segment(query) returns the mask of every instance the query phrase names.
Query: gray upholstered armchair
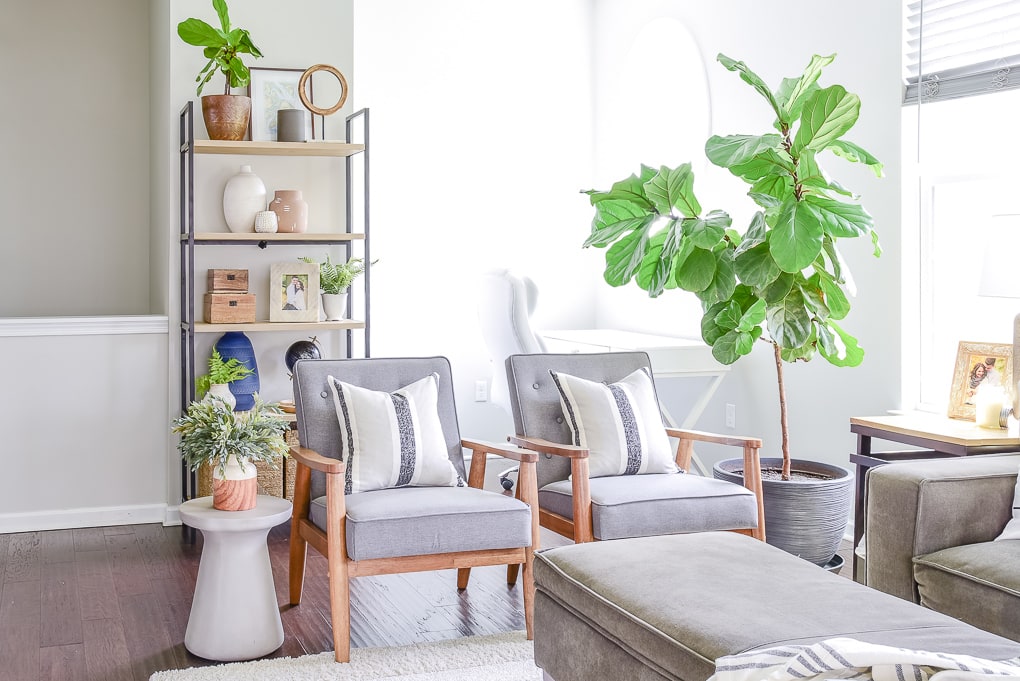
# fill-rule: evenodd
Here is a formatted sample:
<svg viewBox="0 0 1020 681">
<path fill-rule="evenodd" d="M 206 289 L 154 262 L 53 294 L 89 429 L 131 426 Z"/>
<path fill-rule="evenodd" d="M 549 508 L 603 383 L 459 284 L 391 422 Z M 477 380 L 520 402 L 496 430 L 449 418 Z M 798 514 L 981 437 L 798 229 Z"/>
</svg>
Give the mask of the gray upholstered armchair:
<svg viewBox="0 0 1020 681">
<path fill-rule="evenodd" d="M 458 568 L 458 588 L 467 588 L 471 567 L 487 565 L 523 565 L 523 596 L 528 639 L 532 638 L 533 554 L 538 547 L 535 474 L 536 453 L 509 446 L 461 440 L 456 415 L 450 365 L 444 357 L 410 359 L 301 360 L 294 365 L 293 384 L 301 446 L 290 449 L 297 467 L 290 545 L 289 601 L 296 606 L 301 601 L 306 553 L 308 544 L 328 558 L 330 603 L 336 661 L 347 662 L 350 654 L 350 615 L 349 580 L 359 576 Z M 482 489 L 487 451 L 519 461 L 518 499 Z M 391 446 L 381 462 L 356 448 L 368 441 L 370 431 L 382 431 Z M 431 442 L 428 476 L 445 475 L 445 486 L 425 486 L 422 462 L 408 459 L 410 449 L 425 451 Z M 472 451 L 470 476 L 465 473 L 463 449 Z M 430 392 L 411 393 L 412 386 L 427 385 Z M 377 403 L 390 410 L 380 416 Z M 397 484 L 384 484 L 388 473 Z"/>
<path fill-rule="evenodd" d="M 506 363 L 516 433 L 511 442 L 541 453 L 538 462 L 540 525 L 579 542 L 654 535 L 722 530 L 733 530 L 765 540 L 765 531 L 759 459 L 760 439 L 722 435 L 668 428 L 665 433 L 679 440 L 674 461 L 684 473 L 660 473 L 636 475 L 604 475 L 589 479 L 589 450 L 574 443 L 561 406 L 561 393 L 550 371 L 555 371 L 597 383 L 612 384 L 639 371 L 650 373 L 651 367 L 646 352 L 623 352 L 617 353 L 512 355 Z M 729 482 L 687 474 L 694 445 L 697 441 L 742 447 L 744 456 L 746 488 Z M 655 426 L 662 427 L 652 382 Z"/>
</svg>

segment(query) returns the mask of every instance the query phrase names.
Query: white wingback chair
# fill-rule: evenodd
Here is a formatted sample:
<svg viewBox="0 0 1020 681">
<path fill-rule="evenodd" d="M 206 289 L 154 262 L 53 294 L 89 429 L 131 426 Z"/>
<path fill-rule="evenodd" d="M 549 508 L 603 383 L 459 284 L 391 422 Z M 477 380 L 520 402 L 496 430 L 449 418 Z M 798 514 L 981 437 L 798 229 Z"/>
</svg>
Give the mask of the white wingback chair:
<svg viewBox="0 0 1020 681">
<path fill-rule="evenodd" d="M 538 288 L 531 279 L 508 269 L 494 269 L 482 275 L 478 306 L 478 318 L 492 365 L 491 401 L 503 408 L 508 414 L 512 414 L 505 365 L 506 360 L 510 355 L 542 353 L 547 351 L 543 341 L 532 329 L 530 318 L 537 304 Z"/>
</svg>

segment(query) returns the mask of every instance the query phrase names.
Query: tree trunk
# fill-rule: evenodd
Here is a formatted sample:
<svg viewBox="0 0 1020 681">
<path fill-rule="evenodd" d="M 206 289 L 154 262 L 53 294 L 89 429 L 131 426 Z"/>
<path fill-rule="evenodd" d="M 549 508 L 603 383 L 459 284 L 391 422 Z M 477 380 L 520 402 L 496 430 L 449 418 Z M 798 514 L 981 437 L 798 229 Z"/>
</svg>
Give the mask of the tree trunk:
<svg viewBox="0 0 1020 681">
<path fill-rule="evenodd" d="M 781 350 L 778 344 L 773 342 L 775 362 L 776 366 L 781 419 L 782 449 L 783 460 L 782 475 L 782 480 L 789 480 L 791 475 L 791 460 L 789 446 L 789 439 L 788 418 Z"/>
</svg>

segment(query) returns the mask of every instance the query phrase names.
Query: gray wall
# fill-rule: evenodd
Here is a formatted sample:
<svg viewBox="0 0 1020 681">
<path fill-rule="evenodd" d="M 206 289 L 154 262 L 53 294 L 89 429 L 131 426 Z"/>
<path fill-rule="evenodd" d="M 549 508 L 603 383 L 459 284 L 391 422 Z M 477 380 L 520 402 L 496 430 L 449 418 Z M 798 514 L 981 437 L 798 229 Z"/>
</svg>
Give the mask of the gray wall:
<svg viewBox="0 0 1020 681">
<path fill-rule="evenodd" d="M 3 243 L 0 247 L 0 269 L 5 275 L 4 295 L 0 296 L 0 318 L 69 315 L 145 314 L 149 312 L 149 4 L 136 0 L 50 0 L 46 2 L 5 2 L 0 28 L 0 91 L 6 93 L 0 112 L 3 152 L 0 162 L 0 203 L 2 207 Z"/>
</svg>

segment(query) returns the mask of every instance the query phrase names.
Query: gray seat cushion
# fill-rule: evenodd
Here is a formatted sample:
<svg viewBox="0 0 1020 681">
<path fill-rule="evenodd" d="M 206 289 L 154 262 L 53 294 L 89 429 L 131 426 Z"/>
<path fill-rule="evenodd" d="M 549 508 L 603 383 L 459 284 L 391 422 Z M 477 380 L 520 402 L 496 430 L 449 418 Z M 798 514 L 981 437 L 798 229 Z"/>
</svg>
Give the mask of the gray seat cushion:
<svg viewBox="0 0 1020 681">
<path fill-rule="evenodd" d="M 511 497 L 468 487 L 404 487 L 346 495 L 346 541 L 349 558 L 358 560 L 504 548 L 517 548 L 531 546 L 531 514 L 527 505 Z M 310 520 L 321 529 L 326 529 L 326 498 L 322 496 L 311 501 Z"/>
<path fill-rule="evenodd" d="M 1009 540 L 996 542 L 985 542 L 952 547 L 914 558 L 914 572 L 922 605 L 957 618 L 985 630 L 1016 640 L 1020 639 L 1020 541 Z"/>
<path fill-rule="evenodd" d="M 757 507 L 754 495 L 747 489 L 729 482 L 687 474 L 652 474 L 590 478 L 594 537 L 601 540 L 681 533 L 753 528 L 757 526 Z M 571 482 L 564 480 L 545 485 L 539 492 L 539 506 L 567 518 L 573 519 Z"/>
<path fill-rule="evenodd" d="M 627 539 L 573 545 L 545 550 L 536 555 L 535 659 L 556 681 L 583 681 L 600 678 L 703 680 L 711 675 L 718 657 L 774 645 L 814 643 L 832 637 L 845 636 L 873 643 L 1003 660 L 1020 655 L 1020 645 L 943 615 L 835 575 L 769 545 L 734 533 L 715 532 Z"/>
</svg>

